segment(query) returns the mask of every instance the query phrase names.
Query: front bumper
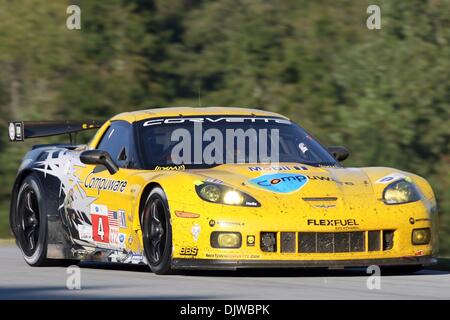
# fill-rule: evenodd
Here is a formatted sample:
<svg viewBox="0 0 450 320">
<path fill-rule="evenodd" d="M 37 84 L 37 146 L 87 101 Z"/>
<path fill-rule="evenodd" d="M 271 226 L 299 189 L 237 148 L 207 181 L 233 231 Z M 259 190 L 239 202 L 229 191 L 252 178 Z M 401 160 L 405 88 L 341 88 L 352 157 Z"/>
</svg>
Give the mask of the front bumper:
<svg viewBox="0 0 450 320">
<path fill-rule="evenodd" d="M 425 266 L 435 264 L 438 260 L 430 256 L 423 256 L 419 257 L 405 257 L 397 258 L 375 259 L 330 260 L 227 260 L 205 259 L 172 259 L 172 269 L 187 269 L 210 270 L 234 270 L 242 268 L 265 268 L 269 269 L 274 268 L 324 268 L 335 269 L 349 267 L 367 267 L 371 265 L 384 266 L 403 266 L 420 265 Z"/>
</svg>

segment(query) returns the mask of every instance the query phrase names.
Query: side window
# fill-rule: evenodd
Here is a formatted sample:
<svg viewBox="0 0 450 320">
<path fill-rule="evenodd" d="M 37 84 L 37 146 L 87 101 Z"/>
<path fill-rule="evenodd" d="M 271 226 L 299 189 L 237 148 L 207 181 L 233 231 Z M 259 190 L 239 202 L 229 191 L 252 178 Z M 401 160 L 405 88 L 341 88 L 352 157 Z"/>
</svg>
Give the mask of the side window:
<svg viewBox="0 0 450 320">
<path fill-rule="evenodd" d="M 119 167 L 126 168 L 133 167 L 133 151 L 131 145 L 132 132 L 132 128 L 130 124 L 126 122 L 120 121 L 116 121 L 118 122 L 113 122 L 105 133 L 97 147 L 98 150 L 103 150 L 108 152 Z"/>
</svg>

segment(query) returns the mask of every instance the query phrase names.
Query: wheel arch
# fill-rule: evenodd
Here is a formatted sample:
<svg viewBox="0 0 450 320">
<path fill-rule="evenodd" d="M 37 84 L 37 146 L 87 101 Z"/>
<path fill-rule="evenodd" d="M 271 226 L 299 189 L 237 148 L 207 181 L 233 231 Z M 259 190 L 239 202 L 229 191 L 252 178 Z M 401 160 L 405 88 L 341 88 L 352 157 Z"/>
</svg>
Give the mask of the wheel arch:
<svg viewBox="0 0 450 320">
<path fill-rule="evenodd" d="M 153 181 L 152 181 L 145 186 L 141 194 L 141 196 L 139 202 L 139 210 L 138 215 L 139 213 L 139 219 L 141 227 L 142 229 L 142 220 L 144 207 L 149 194 L 155 188 L 161 188 L 164 192 L 164 190 L 161 184 L 157 182 Z"/>
</svg>

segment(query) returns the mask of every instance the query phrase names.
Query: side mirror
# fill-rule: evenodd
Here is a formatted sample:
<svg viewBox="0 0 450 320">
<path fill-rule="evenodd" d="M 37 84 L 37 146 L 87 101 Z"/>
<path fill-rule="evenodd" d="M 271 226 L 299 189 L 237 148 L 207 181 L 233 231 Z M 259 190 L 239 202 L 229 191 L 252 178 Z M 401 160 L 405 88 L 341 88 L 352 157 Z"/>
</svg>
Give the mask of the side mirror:
<svg viewBox="0 0 450 320">
<path fill-rule="evenodd" d="M 341 146 L 332 146 L 327 148 L 329 152 L 333 155 L 335 159 L 341 162 L 342 161 L 346 160 L 349 156 L 349 152 L 345 147 Z"/>
<path fill-rule="evenodd" d="M 105 151 L 99 150 L 88 150 L 81 153 L 80 158 L 81 162 L 85 164 L 96 165 L 103 165 L 108 170 L 111 175 L 113 175 L 118 172 L 119 168 L 115 162 L 112 159 L 109 153 Z"/>
</svg>

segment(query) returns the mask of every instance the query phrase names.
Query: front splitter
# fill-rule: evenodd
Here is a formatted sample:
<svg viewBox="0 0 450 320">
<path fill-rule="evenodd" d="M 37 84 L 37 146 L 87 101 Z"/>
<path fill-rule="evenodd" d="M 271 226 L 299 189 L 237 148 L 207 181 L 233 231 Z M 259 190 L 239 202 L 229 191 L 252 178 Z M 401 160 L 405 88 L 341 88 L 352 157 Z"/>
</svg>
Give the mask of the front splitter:
<svg viewBox="0 0 450 320">
<path fill-rule="evenodd" d="M 402 266 L 421 265 L 425 266 L 435 264 L 438 260 L 430 256 L 423 256 L 419 257 L 406 257 L 396 258 L 374 259 L 331 260 L 227 260 L 205 259 L 180 259 L 176 258 L 172 260 L 172 269 L 187 269 L 210 270 L 234 270 L 242 268 L 265 268 L 269 269 L 274 268 L 333 268 L 360 267 L 366 267 L 371 265 L 384 266 Z"/>
</svg>

